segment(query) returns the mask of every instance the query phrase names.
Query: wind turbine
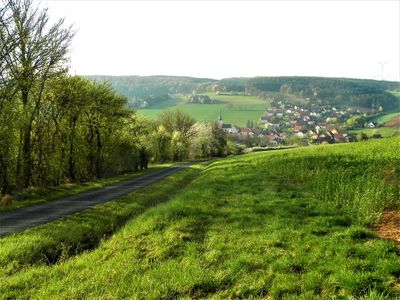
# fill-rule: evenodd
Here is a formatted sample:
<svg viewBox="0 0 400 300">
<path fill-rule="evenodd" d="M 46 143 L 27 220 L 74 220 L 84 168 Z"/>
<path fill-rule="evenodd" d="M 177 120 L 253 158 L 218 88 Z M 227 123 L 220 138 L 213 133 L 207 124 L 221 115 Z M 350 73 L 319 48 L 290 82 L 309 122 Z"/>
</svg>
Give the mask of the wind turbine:
<svg viewBox="0 0 400 300">
<path fill-rule="evenodd" d="M 381 79 L 383 82 L 384 78 L 384 68 L 385 64 L 389 63 L 389 61 L 384 61 L 386 62 L 379 62 L 377 63 L 381 65 Z"/>
</svg>

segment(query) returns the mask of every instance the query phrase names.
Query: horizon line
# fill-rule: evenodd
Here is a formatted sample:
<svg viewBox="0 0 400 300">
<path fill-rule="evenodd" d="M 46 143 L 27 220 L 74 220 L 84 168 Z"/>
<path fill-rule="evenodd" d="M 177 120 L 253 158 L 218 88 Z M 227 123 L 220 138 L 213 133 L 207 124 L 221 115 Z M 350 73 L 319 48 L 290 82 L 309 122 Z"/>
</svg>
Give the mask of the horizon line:
<svg viewBox="0 0 400 300">
<path fill-rule="evenodd" d="M 345 77 L 328 76 L 314 75 L 267 75 L 245 76 L 237 76 L 217 78 L 209 77 L 198 76 L 188 75 L 178 75 L 156 74 L 149 75 L 127 74 L 120 75 L 102 74 L 79 74 L 75 73 L 69 75 L 74 75 L 87 77 L 94 76 L 122 77 L 176 77 L 187 78 L 206 79 L 210 80 L 219 81 L 229 79 L 247 79 L 254 78 L 277 77 L 297 77 L 320 78 L 344 79 L 368 80 L 377 81 L 397 82 L 400 83 L 400 79 L 398 80 L 379 79 L 369 78 Z"/>
</svg>

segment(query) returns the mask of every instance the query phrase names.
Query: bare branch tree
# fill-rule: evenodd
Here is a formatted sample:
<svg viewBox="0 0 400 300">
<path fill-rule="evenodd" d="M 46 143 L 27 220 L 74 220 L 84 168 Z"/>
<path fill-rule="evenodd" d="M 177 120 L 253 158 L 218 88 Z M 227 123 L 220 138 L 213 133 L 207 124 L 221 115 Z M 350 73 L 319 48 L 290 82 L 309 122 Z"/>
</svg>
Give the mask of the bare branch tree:
<svg viewBox="0 0 400 300">
<path fill-rule="evenodd" d="M 9 27 L 11 20 L 12 22 L 12 17 L 10 13 L 10 6 L 8 1 L 3 0 L 0 5 L 0 88 L 4 88 L 9 79 L 9 74 L 6 61 L 6 57 L 16 46 L 16 37 L 12 35 L 9 31 Z"/>
<path fill-rule="evenodd" d="M 34 6 L 32 0 L 3 0 L 1 10 L 1 17 L 0 51 L 2 80 L 12 80 L 24 112 L 24 121 L 21 128 L 22 142 L 22 154 L 23 158 L 21 167 L 23 186 L 29 186 L 31 179 L 31 139 L 32 125 L 41 106 L 43 91 L 48 80 L 62 73 L 66 72 L 68 60 L 67 54 L 74 34 L 72 27 L 64 27 L 64 18 L 53 24 L 49 24 L 48 10 Z"/>
</svg>

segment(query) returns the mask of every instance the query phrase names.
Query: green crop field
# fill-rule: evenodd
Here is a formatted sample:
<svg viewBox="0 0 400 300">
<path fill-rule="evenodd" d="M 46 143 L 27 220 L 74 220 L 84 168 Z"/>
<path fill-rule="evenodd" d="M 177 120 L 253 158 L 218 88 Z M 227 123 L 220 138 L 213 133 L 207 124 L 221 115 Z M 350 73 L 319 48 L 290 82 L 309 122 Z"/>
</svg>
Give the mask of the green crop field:
<svg viewBox="0 0 400 300">
<path fill-rule="evenodd" d="M 366 128 L 350 130 L 349 132 L 352 133 L 356 133 L 363 132 L 369 136 L 367 137 L 371 137 L 374 133 L 379 133 L 384 137 L 391 137 L 393 134 L 395 130 L 395 128 L 385 127 L 380 127 L 380 128 L 373 129 L 375 128 Z"/>
<path fill-rule="evenodd" d="M 379 122 L 383 123 L 388 121 L 394 117 L 399 116 L 400 116 L 400 112 L 394 112 L 396 113 L 391 113 L 379 116 L 372 121 Z"/>
<path fill-rule="evenodd" d="M 400 90 L 392 90 L 394 91 L 389 91 L 390 93 L 399 98 L 400 101 Z"/>
<path fill-rule="evenodd" d="M 384 210 L 399 210 L 400 137 L 359 143 L 330 145 L 257 153 L 228 158 L 197 166 L 172 176 L 153 186 L 56 222 L 0 239 L 0 298 L 7 299 L 105 299 L 179 299 L 203 298 L 222 299 L 395 299 L 400 296 L 400 251 L 398 245 L 378 237 L 370 227 L 380 216 Z"/>
<path fill-rule="evenodd" d="M 244 127 L 247 120 L 258 121 L 268 106 L 267 102 L 252 96 L 243 96 L 231 95 L 233 96 L 217 95 L 208 92 L 208 95 L 212 98 L 216 99 L 220 102 L 216 104 L 185 104 L 185 96 L 175 96 L 173 99 L 155 104 L 150 108 L 137 110 L 142 114 L 150 118 L 155 119 L 164 109 L 179 109 L 189 114 L 198 121 L 203 122 L 214 122 L 218 120 L 220 112 L 222 112 L 223 120 L 226 123 L 230 123 Z"/>
</svg>

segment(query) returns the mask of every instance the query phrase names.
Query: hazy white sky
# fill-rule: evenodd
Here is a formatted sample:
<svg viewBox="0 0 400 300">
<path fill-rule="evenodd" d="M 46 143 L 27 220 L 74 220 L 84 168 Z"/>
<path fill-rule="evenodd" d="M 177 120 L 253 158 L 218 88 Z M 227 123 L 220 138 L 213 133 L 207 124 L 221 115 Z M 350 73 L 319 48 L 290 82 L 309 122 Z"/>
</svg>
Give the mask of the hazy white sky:
<svg viewBox="0 0 400 300">
<path fill-rule="evenodd" d="M 120 75 L 180 75 L 215 78 L 246 76 L 264 76 L 303 75 L 381 79 L 381 68 L 377 61 L 388 61 L 384 69 L 384 79 L 400 81 L 400 1 L 264 1 L 84 1 L 41 1 L 43 6 L 48 6 L 51 17 L 65 17 L 67 24 L 73 24 L 78 31 L 74 41 L 71 56 L 71 72 L 84 75 L 95 74 Z"/>
</svg>

